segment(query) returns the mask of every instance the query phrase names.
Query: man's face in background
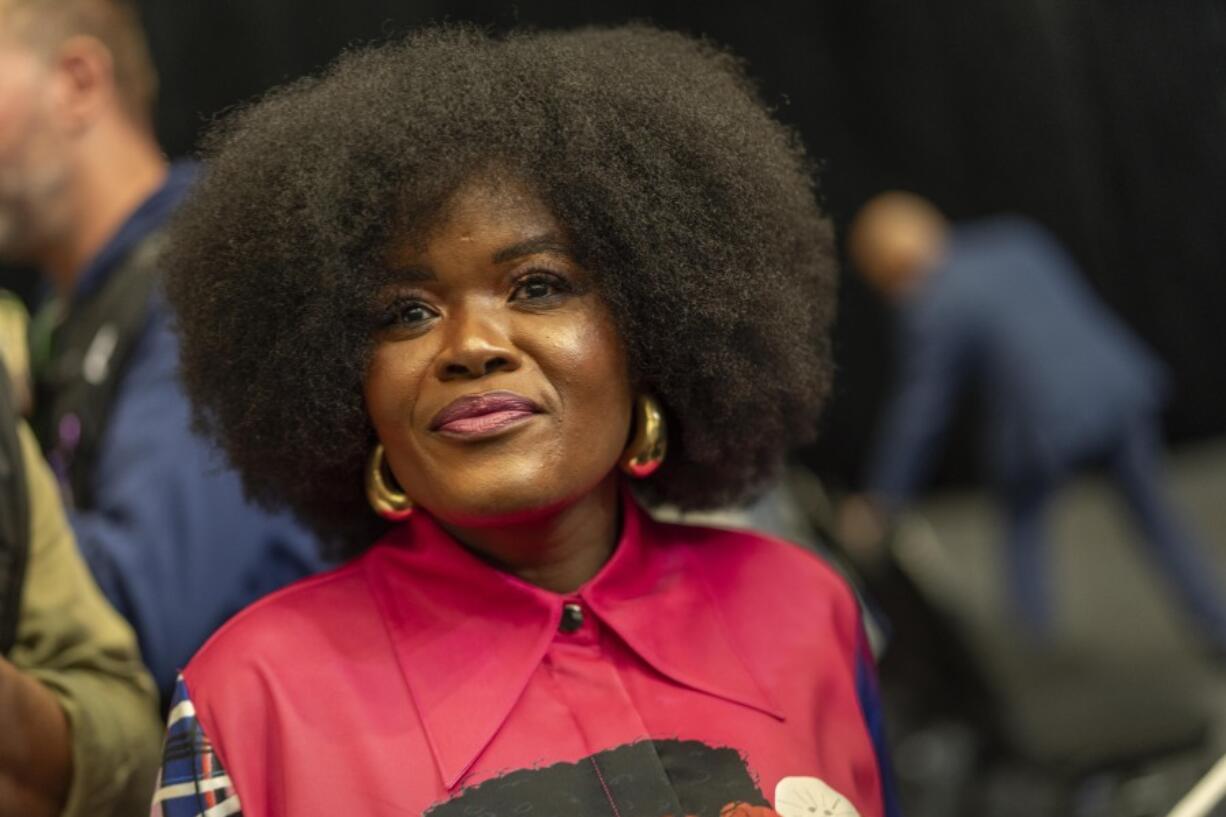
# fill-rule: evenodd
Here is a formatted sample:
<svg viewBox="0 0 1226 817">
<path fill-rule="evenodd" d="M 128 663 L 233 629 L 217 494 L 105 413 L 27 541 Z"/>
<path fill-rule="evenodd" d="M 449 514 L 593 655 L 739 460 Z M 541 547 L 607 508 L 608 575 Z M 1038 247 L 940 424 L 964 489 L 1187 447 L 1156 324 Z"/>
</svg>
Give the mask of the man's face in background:
<svg viewBox="0 0 1226 817">
<path fill-rule="evenodd" d="M 0 0 L 0 262 L 25 263 L 32 261 L 37 248 L 53 240 L 56 233 L 56 204 L 68 180 L 70 135 L 55 117 L 55 99 L 59 91 L 53 62 L 20 42 L 17 35 L 20 28 L 16 26 L 4 0 Z"/>
</svg>

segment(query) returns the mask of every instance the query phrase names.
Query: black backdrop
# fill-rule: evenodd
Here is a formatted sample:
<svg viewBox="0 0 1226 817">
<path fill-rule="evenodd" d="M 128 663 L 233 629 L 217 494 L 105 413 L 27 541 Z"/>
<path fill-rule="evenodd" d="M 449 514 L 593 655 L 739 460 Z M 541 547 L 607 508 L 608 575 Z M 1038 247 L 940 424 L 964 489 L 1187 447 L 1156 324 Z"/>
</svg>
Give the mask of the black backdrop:
<svg viewBox="0 0 1226 817">
<path fill-rule="evenodd" d="M 957 219 L 1016 209 L 1051 226 L 1081 261 L 1094 288 L 1169 362 L 1177 392 L 1167 416 L 1168 431 L 1179 441 L 1226 433 L 1226 79 L 1226 5 L 1217 0 L 923 0 L 814 0 L 796 4 L 529 0 L 518 2 L 394 2 L 390 0 L 142 0 L 141 5 L 163 77 L 158 130 L 171 155 L 188 154 L 209 117 L 282 81 L 319 68 L 345 46 L 389 36 L 430 20 L 466 20 L 502 29 L 515 24 L 550 26 L 643 19 L 714 38 L 744 55 L 779 116 L 799 128 L 814 155 L 825 160 L 824 196 L 836 223 L 843 224 L 861 201 L 884 187 L 905 187 L 927 194 Z M 845 279 L 837 344 L 840 370 L 820 444 L 804 456 L 837 481 L 854 481 L 889 379 L 891 353 L 888 315 L 854 280 Z M 961 422 L 943 470 L 947 477 L 973 474 L 969 424 Z"/>
</svg>

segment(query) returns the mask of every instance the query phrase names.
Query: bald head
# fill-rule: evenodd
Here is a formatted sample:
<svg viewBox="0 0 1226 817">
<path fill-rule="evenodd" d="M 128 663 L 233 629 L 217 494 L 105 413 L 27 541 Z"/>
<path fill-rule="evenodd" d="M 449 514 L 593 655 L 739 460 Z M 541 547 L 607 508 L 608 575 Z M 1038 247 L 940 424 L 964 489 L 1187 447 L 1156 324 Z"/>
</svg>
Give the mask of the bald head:
<svg viewBox="0 0 1226 817">
<path fill-rule="evenodd" d="M 109 55 L 117 101 L 132 120 L 144 126 L 151 126 L 158 81 L 146 38 L 134 4 L 129 0 L 0 0 L 0 39 L 36 52 L 50 59 L 63 44 L 73 38 L 84 37 L 97 41 Z"/>
<path fill-rule="evenodd" d="M 39 266 L 62 293 L 70 293 L 81 270 L 118 227 L 166 176 L 165 159 L 156 143 L 152 119 L 152 101 L 156 82 L 147 47 L 133 7 L 127 0 L 0 0 L 0 259 Z"/>
<path fill-rule="evenodd" d="M 922 281 L 942 253 L 948 230 L 948 222 L 936 207 L 921 197 L 907 192 L 891 191 L 874 197 L 857 213 L 849 229 L 848 252 L 855 267 L 868 282 L 888 297 L 895 298 L 904 297 Z"/>
</svg>

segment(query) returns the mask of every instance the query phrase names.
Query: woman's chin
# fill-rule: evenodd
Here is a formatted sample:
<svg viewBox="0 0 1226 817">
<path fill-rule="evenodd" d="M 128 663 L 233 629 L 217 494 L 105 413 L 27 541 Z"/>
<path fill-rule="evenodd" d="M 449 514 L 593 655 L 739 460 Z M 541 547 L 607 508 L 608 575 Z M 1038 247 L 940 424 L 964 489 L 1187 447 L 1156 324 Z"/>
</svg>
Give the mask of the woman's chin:
<svg viewBox="0 0 1226 817">
<path fill-rule="evenodd" d="M 581 500 L 604 485 L 611 476 L 596 480 L 596 485 L 576 491 L 573 485 L 546 486 L 542 484 L 545 480 L 537 479 L 515 484 L 508 480 L 484 490 L 469 489 L 447 498 L 440 497 L 425 507 L 431 514 L 446 524 L 465 527 L 495 527 L 527 524 L 542 520 Z"/>
</svg>

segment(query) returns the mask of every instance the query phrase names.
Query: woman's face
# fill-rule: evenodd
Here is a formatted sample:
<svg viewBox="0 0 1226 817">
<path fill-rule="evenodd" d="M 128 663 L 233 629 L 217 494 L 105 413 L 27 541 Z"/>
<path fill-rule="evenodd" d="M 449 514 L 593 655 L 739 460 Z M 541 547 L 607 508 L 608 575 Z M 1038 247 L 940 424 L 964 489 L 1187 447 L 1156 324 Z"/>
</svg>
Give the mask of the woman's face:
<svg viewBox="0 0 1226 817">
<path fill-rule="evenodd" d="M 436 225 L 419 241 L 394 248 L 390 260 L 395 279 L 380 293 L 375 351 L 365 379 L 365 403 L 391 469 L 410 498 L 443 521 L 458 525 L 487 524 L 561 507 L 591 491 L 610 474 L 627 440 L 632 399 L 624 348 L 606 304 L 598 295 L 591 275 L 572 259 L 563 230 L 541 200 L 519 185 L 468 184 L 453 195 Z"/>
</svg>

